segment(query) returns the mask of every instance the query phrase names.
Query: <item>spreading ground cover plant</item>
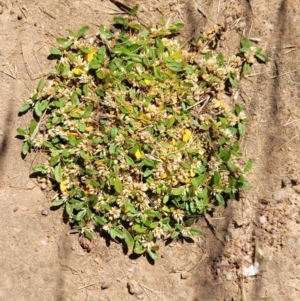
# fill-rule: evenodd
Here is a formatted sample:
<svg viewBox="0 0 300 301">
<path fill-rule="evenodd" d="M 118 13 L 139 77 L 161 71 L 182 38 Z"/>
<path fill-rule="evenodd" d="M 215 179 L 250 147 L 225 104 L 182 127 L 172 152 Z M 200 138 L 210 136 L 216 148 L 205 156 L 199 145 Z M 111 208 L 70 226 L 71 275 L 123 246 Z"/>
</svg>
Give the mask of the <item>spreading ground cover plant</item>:
<svg viewBox="0 0 300 301">
<path fill-rule="evenodd" d="M 238 190 L 250 187 L 244 174 L 251 168 L 252 160 L 242 165 L 239 138 L 245 134 L 244 124 L 248 120 L 239 104 L 233 108 L 220 98 L 221 92 L 236 87 L 240 76 L 247 73 L 255 59 L 265 62 L 267 58 L 259 49 L 252 47 L 248 39 L 243 38 L 241 52 L 237 55 L 227 58 L 209 47 L 220 37 L 225 28 L 217 26 L 195 39 L 187 51 L 176 39 L 176 34 L 184 25 L 180 23 L 169 25 L 163 20 L 161 27 L 145 28 L 134 18 L 137 8 L 133 8 L 128 18 L 115 17 L 118 30 L 113 32 L 103 25 L 99 26 L 99 36 L 88 40 L 81 37 L 86 34 L 88 27 L 84 27 L 77 33 L 70 31 L 68 38 L 58 38 L 59 47 L 50 49 L 51 54 L 58 57 L 57 63 L 47 79 L 41 79 L 36 90 L 20 109 L 20 113 L 32 112 L 32 118 L 27 129 L 17 129 L 24 141 L 22 151 L 25 156 L 31 149 L 45 152 L 47 159 L 45 163 L 34 166 L 33 170 L 41 175 L 41 180 L 50 181 L 58 186 L 58 193 L 53 203 L 54 207 L 64 205 L 67 213 L 74 222 L 74 228 L 79 229 L 88 239 L 93 239 L 92 233 L 98 227 L 108 232 L 112 239 L 123 239 L 135 254 L 148 253 L 153 259 L 157 259 L 156 240 L 164 238 L 174 238 L 180 235 L 189 236 L 202 234 L 199 230 L 192 228 L 195 218 L 216 206 L 225 204 L 227 200 L 234 199 Z"/>
</svg>

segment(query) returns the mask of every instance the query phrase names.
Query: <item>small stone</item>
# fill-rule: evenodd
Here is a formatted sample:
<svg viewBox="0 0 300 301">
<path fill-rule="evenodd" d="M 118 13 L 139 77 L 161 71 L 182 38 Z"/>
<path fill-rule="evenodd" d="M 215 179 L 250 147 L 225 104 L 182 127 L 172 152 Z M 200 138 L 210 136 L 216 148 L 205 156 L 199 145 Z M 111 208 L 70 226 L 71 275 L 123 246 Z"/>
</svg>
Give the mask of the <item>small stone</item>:
<svg viewBox="0 0 300 301">
<path fill-rule="evenodd" d="M 41 190 L 46 190 L 47 188 L 47 184 L 46 183 L 42 183 L 41 186 Z"/>
<path fill-rule="evenodd" d="M 3 8 L 4 7 L 0 6 L 0 16 L 3 12 Z"/>
<path fill-rule="evenodd" d="M 252 235 L 253 233 L 253 236 L 258 237 L 258 238 L 261 237 L 262 233 L 262 230 L 260 228 L 256 227 L 253 229 Z"/>
<path fill-rule="evenodd" d="M 190 273 L 186 271 L 183 271 L 181 274 L 181 279 L 186 279 L 190 277 Z"/>
<path fill-rule="evenodd" d="M 144 299 L 144 294 L 143 293 L 141 294 L 135 294 L 135 297 L 138 299 Z"/>
<path fill-rule="evenodd" d="M 34 22 L 34 26 L 37 26 L 37 22 Z"/>
<path fill-rule="evenodd" d="M 293 186 L 293 188 L 295 191 L 296 192 L 299 194 L 300 194 L 300 185 L 295 185 L 297 186 Z"/>
<path fill-rule="evenodd" d="M 137 295 L 143 294 L 143 291 L 139 285 L 137 281 L 133 280 L 129 281 L 128 280 L 127 286 L 130 294 Z"/>
<path fill-rule="evenodd" d="M 39 129 L 40 133 L 45 133 L 47 129 L 45 124 L 40 124 Z"/>
<path fill-rule="evenodd" d="M 109 281 L 104 281 L 101 286 L 101 288 L 102 290 L 107 289 L 111 286 L 111 282 Z"/>
<path fill-rule="evenodd" d="M 4 135 L 3 134 L 3 129 L 0 129 L 0 136 Z"/>
<path fill-rule="evenodd" d="M 231 281 L 232 279 L 232 272 L 227 272 L 226 275 L 226 279 L 227 281 Z"/>
<path fill-rule="evenodd" d="M 43 216 L 48 216 L 48 214 L 49 214 L 47 210 L 42 210 L 41 213 Z"/>
<path fill-rule="evenodd" d="M 13 210 L 13 212 L 14 212 L 18 211 L 19 207 L 15 207 Z"/>
<path fill-rule="evenodd" d="M 18 20 L 20 20 L 24 17 L 23 16 L 22 14 L 18 14 L 17 17 Z"/>
<path fill-rule="evenodd" d="M 88 251 L 89 252 L 91 251 L 94 246 L 94 245 L 93 241 L 92 241 L 87 238 L 83 236 L 80 236 L 78 240 L 82 248 Z"/>
<path fill-rule="evenodd" d="M 265 224 L 267 220 L 265 216 L 261 216 L 259 217 L 259 221 L 261 224 Z"/>
<path fill-rule="evenodd" d="M 229 264 L 227 260 L 223 260 L 220 262 L 220 266 L 228 266 Z"/>
</svg>

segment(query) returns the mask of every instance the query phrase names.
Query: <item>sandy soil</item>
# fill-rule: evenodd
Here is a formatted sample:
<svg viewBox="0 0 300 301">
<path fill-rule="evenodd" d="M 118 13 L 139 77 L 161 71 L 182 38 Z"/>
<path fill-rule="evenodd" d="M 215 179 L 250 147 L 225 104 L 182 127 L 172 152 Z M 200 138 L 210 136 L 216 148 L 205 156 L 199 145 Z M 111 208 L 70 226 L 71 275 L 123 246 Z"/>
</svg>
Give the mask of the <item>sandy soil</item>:
<svg viewBox="0 0 300 301">
<path fill-rule="evenodd" d="M 300 80 L 299 56 L 300 16 L 300 0 L 280 0 L 260 1 L 256 0 L 202 1 L 175 0 L 157 1 L 117 1 L 57 0 L 47 1 L 27 0 L 17 1 L 0 1 L 0 172 L 0 225 L 2 232 L 0 243 L 0 269 L 2 277 L 0 289 L 0 300 L 14 301 L 45 300 L 62 301 L 93 300 L 102 301 L 135 300 L 139 297 L 145 300 L 186 301 L 209 301 L 300 300 L 300 255 L 298 251 L 300 246 L 300 176 L 299 172 Z M 139 18 L 146 24 L 154 23 L 155 18 L 162 13 L 172 20 L 185 20 L 186 26 L 182 36 L 186 40 L 196 35 L 203 29 L 232 18 L 239 19 L 236 28 L 226 34 L 227 38 L 222 45 L 225 53 L 235 52 L 238 48 L 242 32 L 262 47 L 271 59 L 267 66 L 255 64 L 249 76 L 243 79 L 235 101 L 243 105 L 250 120 L 243 144 L 244 153 L 255 161 L 249 177 L 252 187 L 249 191 L 243 193 L 239 202 L 233 202 L 226 208 L 219 208 L 208 221 L 200 220 L 198 224 L 204 235 L 192 243 L 175 241 L 166 246 L 162 243 L 160 247 L 160 258 L 153 266 L 143 257 L 135 259 L 123 253 L 122 246 L 99 237 L 95 240 L 95 246 L 90 253 L 84 252 L 78 244 L 78 234 L 73 234 L 61 210 L 54 211 L 50 209 L 50 194 L 44 193 L 29 176 L 32 162 L 37 157 L 33 154 L 23 160 L 20 154 L 21 141 L 16 138 L 16 128 L 26 126 L 26 119 L 18 117 L 19 106 L 25 101 L 36 86 L 38 79 L 48 72 L 53 62 L 47 59 L 50 47 L 54 46 L 56 37 L 67 35 L 66 29 L 78 29 L 85 25 L 90 25 L 89 35 L 94 36 L 100 23 L 109 25 L 115 12 L 119 11 L 119 2 L 129 7 L 140 4 Z M 256 250 L 262 268 L 257 276 L 241 277 L 242 270 L 250 265 Z M 133 296 L 128 292 L 127 283 L 133 280 L 137 281 L 142 294 Z"/>
</svg>

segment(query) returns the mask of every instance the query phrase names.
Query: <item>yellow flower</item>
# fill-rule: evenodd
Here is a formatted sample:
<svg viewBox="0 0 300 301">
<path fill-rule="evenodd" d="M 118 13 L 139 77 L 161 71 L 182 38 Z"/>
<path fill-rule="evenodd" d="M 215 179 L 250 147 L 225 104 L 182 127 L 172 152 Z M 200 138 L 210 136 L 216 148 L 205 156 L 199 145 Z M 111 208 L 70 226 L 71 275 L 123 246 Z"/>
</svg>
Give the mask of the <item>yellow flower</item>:
<svg viewBox="0 0 300 301">
<path fill-rule="evenodd" d="M 163 179 L 167 178 L 167 173 L 166 172 L 164 173 L 163 174 L 161 178 Z"/>
<path fill-rule="evenodd" d="M 151 121 L 151 117 L 146 114 L 142 114 L 136 118 L 144 121 Z"/>
<path fill-rule="evenodd" d="M 146 85 L 149 86 L 151 85 L 151 81 L 147 79 L 144 80 Z"/>
<path fill-rule="evenodd" d="M 74 68 L 73 71 L 74 74 L 76 75 L 80 75 L 82 73 L 82 69 L 78 68 Z"/>
<path fill-rule="evenodd" d="M 195 177 L 196 174 L 195 174 L 193 170 L 190 170 L 190 175 L 191 177 Z"/>
<path fill-rule="evenodd" d="M 135 153 L 135 155 L 136 159 L 140 159 L 142 155 L 141 154 L 140 150 L 138 149 Z"/>
<path fill-rule="evenodd" d="M 88 62 L 91 62 L 92 61 L 95 54 L 97 50 L 94 46 L 91 50 L 91 52 L 85 55 L 84 59 Z"/>
<path fill-rule="evenodd" d="M 63 192 L 67 190 L 66 180 L 63 180 L 62 182 L 61 180 L 60 187 L 61 192 Z"/>
<path fill-rule="evenodd" d="M 186 130 L 186 131 L 183 136 L 183 141 L 185 142 L 189 141 L 192 135 L 191 131 L 190 130 Z"/>
</svg>

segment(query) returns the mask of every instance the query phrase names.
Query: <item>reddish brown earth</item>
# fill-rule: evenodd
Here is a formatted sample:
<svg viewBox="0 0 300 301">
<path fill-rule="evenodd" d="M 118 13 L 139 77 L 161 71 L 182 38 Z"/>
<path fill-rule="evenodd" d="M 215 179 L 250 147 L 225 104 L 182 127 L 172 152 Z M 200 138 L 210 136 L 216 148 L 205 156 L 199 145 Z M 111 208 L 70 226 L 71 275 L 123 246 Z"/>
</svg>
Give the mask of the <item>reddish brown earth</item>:
<svg viewBox="0 0 300 301">
<path fill-rule="evenodd" d="M 0 224 L 2 231 L 0 242 L 0 269 L 2 277 L 0 288 L 0 300 L 101 301 L 135 300 L 139 297 L 145 300 L 186 301 L 213 301 L 300 300 L 300 256 L 299 252 L 300 242 L 300 176 L 299 172 L 300 80 L 299 56 L 300 16 L 300 1 L 296 0 L 184 1 L 178 0 L 154 1 L 90 1 L 84 0 L 18 1 L 0 1 L 0 109 Z M 98 237 L 90 253 L 83 251 L 78 242 L 78 234 L 73 234 L 60 209 L 56 211 L 50 209 L 50 193 L 45 193 L 29 178 L 32 161 L 40 159 L 33 154 L 23 160 L 20 155 L 21 141 L 16 138 L 16 127 L 26 127 L 26 119 L 18 116 L 18 110 L 36 86 L 38 79 L 46 74 L 53 62 L 48 60 L 49 48 L 54 45 L 56 37 L 67 35 L 66 29 L 78 29 L 85 25 L 90 25 L 89 36 L 96 35 L 99 23 L 110 24 L 114 13 L 119 12 L 119 2 L 129 7 L 140 4 L 139 17 L 146 24 L 153 24 L 160 13 L 171 20 L 184 20 L 186 26 L 182 36 L 185 41 L 214 24 L 234 19 L 238 20 L 236 27 L 227 33 L 222 45 L 225 54 L 235 53 L 238 49 L 242 34 L 258 42 L 271 59 L 267 65 L 254 64 L 249 75 L 242 80 L 235 100 L 244 107 L 249 118 L 246 137 L 242 144 L 245 156 L 253 158 L 254 165 L 248 177 L 253 188 L 243 193 L 239 202 L 232 202 L 226 209 L 220 208 L 206 221 L 201 219 L 198 226 L 205 234 L 192 243 L 175 241 L 166 246 L 161 242 L 159 259 L 153 266 L 143 257 L 132 259 L 122 251 L 122 246 L 113 242 L 107 245 L 105 239 Z M 241 273 L 252 261 L 255 250 L 260 252 L 262 265 L 259 275 L 244 278 Z M 127 286 L 128 282 L 142 294 L 130 294 Z"/>
</svg>

